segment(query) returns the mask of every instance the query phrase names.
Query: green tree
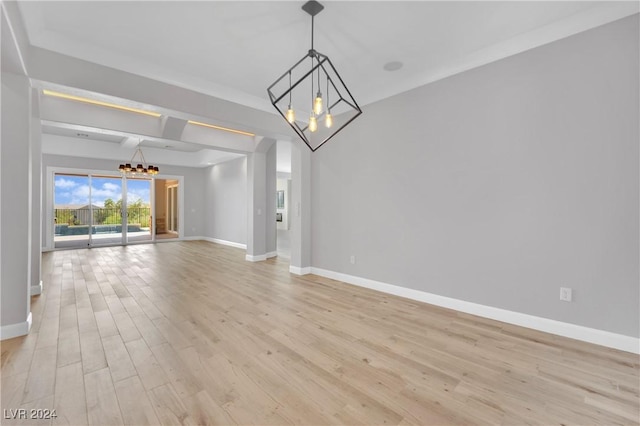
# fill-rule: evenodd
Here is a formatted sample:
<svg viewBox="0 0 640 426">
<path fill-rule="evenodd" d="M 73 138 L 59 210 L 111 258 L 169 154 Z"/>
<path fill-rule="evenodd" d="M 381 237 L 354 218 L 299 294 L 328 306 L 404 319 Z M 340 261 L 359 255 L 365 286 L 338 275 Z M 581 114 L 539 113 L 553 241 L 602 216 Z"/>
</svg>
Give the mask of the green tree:
<svg viewBox="0 0 640 426">
<path fill-rule="evenodd" d="M 115 202 L 109 198 L 104 201 L 105 208 L 107 215 L 104 221 L 105 224 L 120 224 L 122 221 L 122 199 Z"/>
<path fill-rule="evenodd" d="M 108 197 L 104 202 L 104 208 L 94 209 L 94 224 L 107 224 L 111 223 L 109 219 L 113 212 L 113 208 L 115 204 L 113 200 Z"/>
</svg>

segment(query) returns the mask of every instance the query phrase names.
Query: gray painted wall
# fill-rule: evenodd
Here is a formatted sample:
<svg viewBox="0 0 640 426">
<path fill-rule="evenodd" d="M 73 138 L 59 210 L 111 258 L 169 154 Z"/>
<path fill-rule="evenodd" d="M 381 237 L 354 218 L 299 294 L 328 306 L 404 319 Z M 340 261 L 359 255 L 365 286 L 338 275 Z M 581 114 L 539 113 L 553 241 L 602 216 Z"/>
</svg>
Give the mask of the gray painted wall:
<svg viewBox="0 0 640 426">
<path fill-rule="evenodd" d="M 247 155 L 247 254 L 248 258 L 258 258 L 276 251 L 275 213 L 276 163 L 277 155 L 276 140 L 269 138 L 263 138 L 258 145 L 256 151 Z"/>
<path fill-rule="evenodd" d="M 207 168 L 205 174 L 205 204 L 207 215 L 205 225 L 205 236 L 242 244 L 247 244 L 247 158 L 243 157 L 238 159 L 218 164 Z"/>
<path fill-rule="evenodd" d="M 25 323 L 30 312 L 29 293 L 30 255 L 29 238 L 31 226 L 29 214 L 31 202 L 29 185 L 30 181 L 29 165 L 30 161 L 30 91 L 29 82 L 26 77 L 10 73 L 2 72 L 1 79 L 2 93 L 1 104 L 0 171 L 0 190 L 2 197 L 0 220 L 0 274 L 1 306 L 0 325 L 4 327 Z"/>
<path fill-rule="evenodd" d="M 41 249 L 40 242 L 42 239 L 42 224 L 40 212 L 42 211 L 42 145 L 41 121 L 39 115 L 39 98 L 37 89 L 31 89 L 31 108 L 30 131 L 30 178 L 29 185 L 31 189 L 31 201 L 30 216 L 31 230 L 29 239 L 30 255 L 30 286 L 39 286 L 41 279 Z"/>
<path fill-rule="evenodd" d="M 315 210 L 312 218 L 312 187 L 311 183 L 312 175 L 312 157 L 311 152 L 301 140 L 291 144 L 291 202 L 290 229 L 291 247 L 290 270 L 297 270 L 297 273 L 305 273 L 307 268 L 312 267 L 312 226 L 311 222 L 315 217 Z M 330 252 L 333 248 L 320 245 L 316 249 Z"/>
<path fill-rule="evenodd" d="M 264 152 L 254 152 L 247 155 L 247 257 L 260 256 L 266 254 L 266 222 L 264 217 L 266 198 L 266 186 L 265 182 L 266 170 L 266 156 Z"/>
<path fill-rule="evenodd" d="M 178 212 L 184 216 L 184 237 L 201 236 L 205 233 L 205 201 L 203 197 L 205 190 L 205 169 L 173 166 L 164 166 L 159 164 L 161 175 L 184 176 L 184 211 Z M 43 192 L 46 192 L 47 178 L 46 173 L 47 167 L 58 167 L 97 170 L 117 170 L 117 162 L 110 160 L 92 159 L 77 157 L 72 157 L 44 154 L 43 159 Z M 45 222 L 47 216 L 43 214 L 43 230 L 47 229 Z M 49 208 L 45 201 L 42 208 Z"/>
<path fill-rule="evenodd" d="M 636 337 L 639 337 L 639 166 L 639 66 L 638 19 L 636 15 L 440 81 L 366 107 L 363 116 L 312 156 L 312 266 L 463 300 Z M 574 303 L 559 302 L 559 287 L 573 287 Z M 349 264 L 350 255 L 357 256 L 355 265 Z"/>
<path fill-rule="evenodd" d="M 266 224 L 266 241 L 265 243 L 266 253 L 274 254 L 277 250 L 277 241 L 276 230 L 277 226 L 276 217 L 276 210 L 277 172 L 277 150 L 278 144 L 274 143 L 266 153 L 266 194 L 266 210 L 265 214 Z"/>
</svg>

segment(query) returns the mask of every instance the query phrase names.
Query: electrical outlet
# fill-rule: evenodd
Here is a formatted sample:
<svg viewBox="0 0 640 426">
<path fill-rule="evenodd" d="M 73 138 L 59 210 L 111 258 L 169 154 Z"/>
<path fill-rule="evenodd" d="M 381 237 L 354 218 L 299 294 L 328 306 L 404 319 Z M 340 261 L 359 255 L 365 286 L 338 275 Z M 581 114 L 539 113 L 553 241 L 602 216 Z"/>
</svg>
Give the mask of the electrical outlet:
<svg viewBox="0 0 640 426">
<path fill-rule="evenodd" d="M 563 301 L 571 302 L 572 300 L 572 290 L 571 288 L 561 287 L 560 290 L 560 300 Z"/>
<path fill-rule="evenodd" d="M 356 257 L 353 255 L 351 255 L 350 258 L 350 262 L 351 264 L 355 264 L 356 262 Z"/>
</svg>

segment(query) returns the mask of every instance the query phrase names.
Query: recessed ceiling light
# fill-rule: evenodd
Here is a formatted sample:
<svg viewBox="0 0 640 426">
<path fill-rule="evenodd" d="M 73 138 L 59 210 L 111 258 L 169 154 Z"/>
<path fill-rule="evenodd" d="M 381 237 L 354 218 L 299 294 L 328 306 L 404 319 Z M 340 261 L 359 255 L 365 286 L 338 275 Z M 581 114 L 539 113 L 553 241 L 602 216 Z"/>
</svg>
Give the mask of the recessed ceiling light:
<svg viewBox="0 0 640 426">
<path fill-rule="evenodd" d="M 131 112 L 152 116 L 157 118 L 161 116 L 161 114 L 153 112 L 143 110 L 105 102 L 81 97 L 53 91 L 48 90 L 44 89 L 43 94 L 64 99 L 87 103 L 95 105 L 103 106 L 126 111 Z"/>
<path fill-rule="evenodd" d="M 387 63 L 383 66 L 384 70 L 389 71 L 396 71 L 402 68 L 403 67 L 403 63 L 399 61 L 392 61 Z"/>
<path fill-rule="evenodd" d="M 246 132 L 234 129 L 218 126 L 200 122 L 189 120 L 188 119 L 188 123 L 191 124 L 202 126 L 234 133 L 249 136 L 255 136 L 255 134 L 254 133 Z"/>
</svg>

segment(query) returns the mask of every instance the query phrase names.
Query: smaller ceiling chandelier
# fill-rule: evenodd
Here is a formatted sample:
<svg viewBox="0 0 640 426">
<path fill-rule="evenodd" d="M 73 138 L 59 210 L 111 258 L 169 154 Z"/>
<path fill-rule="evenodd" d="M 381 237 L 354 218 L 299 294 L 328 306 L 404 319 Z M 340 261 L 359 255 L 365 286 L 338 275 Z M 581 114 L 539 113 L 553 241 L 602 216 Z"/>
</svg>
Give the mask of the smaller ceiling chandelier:
<svg viewBox="0 0 640 426">
<path fill-rule="evenodd" d="M 362 113 L 360 108 L 328 57 L 314 49 L 314 17 L 325 8 L 315 0 L 309 0 L 301 8 L 311 16 L 311 48 L 306 54 L 267 89 L 272 104 L 292 128 L 311 150 L 315 151 Z"/>
<path fill-rule="evenodd" d="M 123 175 L 128 177 L 147 176 L 153 177 L 159 173 L 159 169 L 157 166 L 149 165 L 146 161 L 140 147 L 138 147 L 136 151 L 132 157 L 129 163 L 119 165 L 118 169 Z M 137 165 L 133 168 L 132 164 L 136 164 L 137 160 L 138 161 Z"/>
</svg>

